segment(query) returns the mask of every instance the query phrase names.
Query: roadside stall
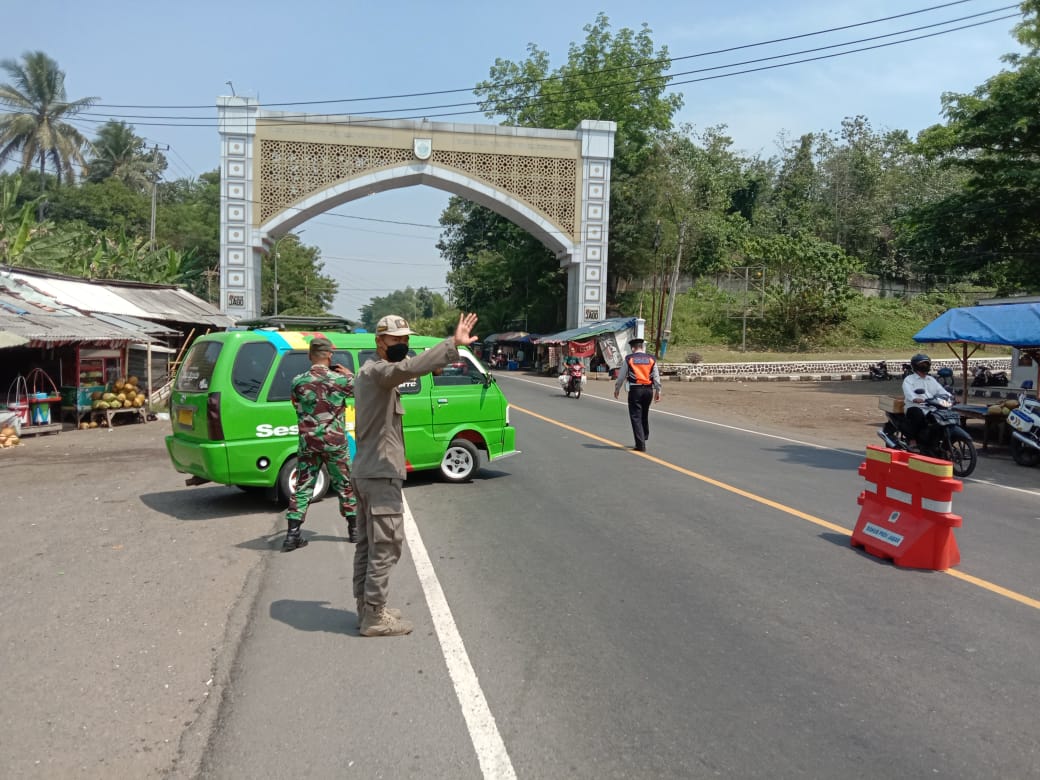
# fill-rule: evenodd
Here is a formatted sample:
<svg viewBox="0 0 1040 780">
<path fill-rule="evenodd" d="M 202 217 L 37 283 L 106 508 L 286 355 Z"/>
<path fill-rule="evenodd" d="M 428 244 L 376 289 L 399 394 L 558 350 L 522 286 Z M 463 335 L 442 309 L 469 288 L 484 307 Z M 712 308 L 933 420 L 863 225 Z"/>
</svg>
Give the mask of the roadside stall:
<svg viewBox="0 0 1040 780">
<path fill-rule="evenodd" d="M 538 358 L 544 372 L 548 374 L 559 374 L 567 356 L 580 358 L 591 378 L 612 377 L 621 365 L 628 350 L 628 341 L 637 335 L 642 336 L 642 321 L 634 317 L 627 318 L 621 317 L 592 322 L 580 327 L 536 338 L 534 342 L 538 350 Z"/>
<path fill-rule="evenodd" d="M 523 331 L 512 331 L 492 334 L 484 339 L 483 361 L 493 368 L 512 370 L 517 370 L 531 365 L 534 357 L 533 342 L 539 336 Z"/>
<path fill-rule="evenodd" d="M 945 343 L 961 362 L 963 386 L 966 390 L 969 386 L 968 360 L 980 347 L 988 345 L 1011 347 L 1013 351 L 1012 374 L 1009 392 L 1032 389 L 1035 393 L 1038 380 L 1037 369 L 1040 352 L 1040 302 L 1024 302 L 980 305 L 950 309 L 931 322 L 912 338 L 919 343 Z M 1028 388 L 1026 382 L 1032 382 Z"/>
<path fill-rule="evenodd" d="M 982 420 L 985 426 L 983 444 L 984 449 L 991 439 L 1000 442 L 1009 441 L 1013 435 L 1006 422 L 1019 403 L 1014 397 L 1021 394 L 1036 397 L 1040 359 L 1040 302 L 998 303 L 949 309 L 912 337 L 919 343 L 945 343 L 961 362 L 964 395 L 962 402 L 953 406 L 965 422 L 969 419 Z M 972 404 L 968 402 L 969 381 L 968 358 L 984 345 L 1012 347 L 1012 376 L 1009 385 L 1003 389 L 998 403 Z M 1032 461 L 1023 457 L 1019 441 L 1011 440 L 1013 454 L 1017 462 Z"/>
</svg>

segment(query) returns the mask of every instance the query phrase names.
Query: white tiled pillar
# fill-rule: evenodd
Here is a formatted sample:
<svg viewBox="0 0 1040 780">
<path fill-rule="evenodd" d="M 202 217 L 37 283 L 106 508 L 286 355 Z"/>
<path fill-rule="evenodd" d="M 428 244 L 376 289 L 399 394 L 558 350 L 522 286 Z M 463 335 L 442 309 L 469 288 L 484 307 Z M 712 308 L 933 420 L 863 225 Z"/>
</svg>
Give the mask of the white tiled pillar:
<svg viewBox="0 0 1040 780">
<path fill-rule="evenodd" d="M 217 103 L 219 132 L 221 140 L 220 257 L 220 309 L 237 320 L 252 319 L 260 315 L 260 277 L 263 253 L 253 247 L 253 154 L 256 114 L 259 107 L 256 98 L 220 96 Z"/>
<path fill-rule="evenodd" d="M 577 258 L 578 272 L 570 276 L 570 284 L 575 287 L 576 308 L 568 311 L 568 327 L 578 327 L 590 322 L 607 318 L 606 310 L 611 162 L 613 157 L 616 123 L 607 121 L 583 120 L 577 128 L 581 138 L 582 158 L 582 174 L 581 209 L 582 231 Z"/>
</svg>

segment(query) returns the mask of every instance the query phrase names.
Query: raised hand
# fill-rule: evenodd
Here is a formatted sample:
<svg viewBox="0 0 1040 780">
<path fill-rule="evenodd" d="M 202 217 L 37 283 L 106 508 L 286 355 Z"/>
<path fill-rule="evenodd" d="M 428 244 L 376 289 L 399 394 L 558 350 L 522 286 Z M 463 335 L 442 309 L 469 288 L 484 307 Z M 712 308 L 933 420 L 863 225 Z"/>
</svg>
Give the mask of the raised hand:
<svg viewBox="0 0 1040 780">
<path fill-rule="evenodd" d="M 456 346 L 467 346 L 477 341 L 479 337 L 472 335 L 472 331 L 478 319 L 475 313 L 461 314 L 459 320 L 454 336 L 454 342 Z"/>
</svg>

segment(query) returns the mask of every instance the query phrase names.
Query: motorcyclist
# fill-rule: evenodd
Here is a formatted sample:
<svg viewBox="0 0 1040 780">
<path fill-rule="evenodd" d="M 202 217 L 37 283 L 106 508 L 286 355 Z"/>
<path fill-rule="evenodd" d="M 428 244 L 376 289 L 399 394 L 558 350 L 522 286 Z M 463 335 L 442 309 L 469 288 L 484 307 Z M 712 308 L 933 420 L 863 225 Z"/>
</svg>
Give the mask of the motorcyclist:
<svg viewBox="0 0 1040 780">
<path fill-rule="evenodd" d="M 946 390 L 930 373 L 931 361 L 928 355 L 919 352 L 910 359 L 911 372 L 903 381 L 902 388 L 904 395 L 906 422 L 909 429 L 909 446 L 916 448 L 927 426 L 928 411 L 925 405 L 927 400 L 948 394 Z"/>
<path fill-rule="evenodd" d="M 566 356 L 560 369 L 560 373 L 558 378 L 562 387 L 566 390 L 570 382 L 571 375 L 581 377 L 584 371 L 584 367 L 579 357 L 571 356 Z"/>
</svg>

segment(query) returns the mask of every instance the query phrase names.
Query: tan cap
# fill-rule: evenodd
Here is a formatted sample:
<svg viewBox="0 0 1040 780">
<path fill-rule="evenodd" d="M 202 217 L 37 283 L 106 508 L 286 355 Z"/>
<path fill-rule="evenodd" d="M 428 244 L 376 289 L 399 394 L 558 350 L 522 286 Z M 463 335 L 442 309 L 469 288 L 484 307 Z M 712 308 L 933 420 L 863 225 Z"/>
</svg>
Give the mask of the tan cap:
<svg viewBox="0 0 1040 780">
<path fill-rule="evenodd" d="M 331 353 L 334 351 L 334 347 L 330 340 L 324 337 L 314 337 L 309 344 L 309 352 L 312 353 L 326 352 Z"/>
<path fill-rule="evenodd" d="M 414 334 L 416 331 L 411 330 L 408 321 L 401 317 L 396 315 L 388 315 L 383 317 L 378 321 L 375 331 L 376 335 L 404 336 Z"/>
</svg>

